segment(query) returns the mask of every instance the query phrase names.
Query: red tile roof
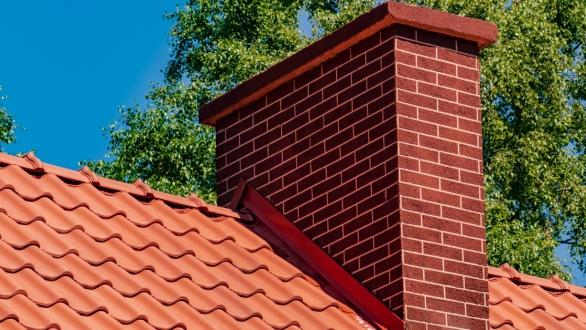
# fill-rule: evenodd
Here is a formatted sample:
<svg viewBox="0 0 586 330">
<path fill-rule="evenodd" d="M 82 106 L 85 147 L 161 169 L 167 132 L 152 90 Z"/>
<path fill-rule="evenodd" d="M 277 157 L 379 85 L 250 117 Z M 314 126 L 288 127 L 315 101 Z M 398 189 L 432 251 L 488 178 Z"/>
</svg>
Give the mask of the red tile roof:
<svg viewBox="0 0 586 330">
<path fill-rule="evenodd" d="M 586 288 L 570 285 L 555 276 L 549 279 L 545 279 L 520 273 L 506 265 L 499 268 L 489 267 L 489 309 L 490 313 L 489 322 L 492 329 L 586 329 Z"/>
<path fill-rule="evenodd" d="M 32 155 L 21 158 L 0 154 L 0 329 L 46 329 L 56 327 L 63 329 L 140 329 L 161 328 L 220 329 L 309 328 L 363 329 L 370 326 L 347 306 L 327 294 L 308 276 L 275 254 L 267 243 L 237 222 L 238 214 L 226 209 L 209 205 L 197 198 L 183 198 L 153 191 L 141 181 L 133 185 L 98 177 L 87 169 L 76 172 L 42 163 Z"/>
</svg>

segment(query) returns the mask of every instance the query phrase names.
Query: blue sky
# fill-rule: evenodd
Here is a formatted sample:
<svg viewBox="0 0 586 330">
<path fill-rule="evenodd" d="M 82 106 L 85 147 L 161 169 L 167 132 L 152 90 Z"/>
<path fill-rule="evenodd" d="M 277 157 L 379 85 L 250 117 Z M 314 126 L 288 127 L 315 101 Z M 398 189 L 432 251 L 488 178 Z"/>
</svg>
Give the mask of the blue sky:
<svg viewBox="0 0 586 330">
<path fill-rule="evenodd" d="M 175 10 L 177 3 L 168 1 L 111 0 L 91 1 L 55 0 L 51 1 L 1 1 L 0 6 L 0 82 L 3 87 L 2 93 L 9 98 L 4 103 L 19 125 L 16 143 L 5 147 L 9 153 L 25 152 L 34 149 L 40 160 L 69 168 L 76 169 L 80 160 L 94 160 L 103 158 L 108 144 L 101 130 L 118 117 L 118 107 L 122 105 L 144 104 L 144 97 L 151 84 L 162 81 L 162 72 L 169 54 L 168 35 L 171 23 L 163 18 L 164 14 Z M 575 284 L 586 285 L 586 277 L 572 266 Z M 567 261 L 569 254 L 561 247 L 557 254 Z"/>
<path fill-rule="evenodd" d="M 151 83 L 160 81 L 169 51 L 168 34 L 171 24 L 163 18 L 164 13 L 174 11 L 177 2 L 164 1 L 112 0 L 91 1 L 55 0 L 51 1 L 1 1 L 0 7 L 0 84 L 7 99 L 4 104 L 20 126 L 17 132 L 17 142 L 7 147 L 9 153 L 23 152 L 34 149 L 41 160 L 70 168 L 78 168 L 77 161 L 102 158 L 106 151 L 106 142 L 101 129 L 117 118 L 119 106 L 142 103 Z"/>
</svg>

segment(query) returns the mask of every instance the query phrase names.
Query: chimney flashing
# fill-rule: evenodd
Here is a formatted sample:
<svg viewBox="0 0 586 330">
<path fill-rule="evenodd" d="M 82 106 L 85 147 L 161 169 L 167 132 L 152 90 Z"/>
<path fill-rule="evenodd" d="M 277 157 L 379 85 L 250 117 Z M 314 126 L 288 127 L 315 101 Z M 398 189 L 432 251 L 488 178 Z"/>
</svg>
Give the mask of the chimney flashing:
<svg viewBox="0 0 586 330">
<path fill-rule="evenodd" d="M 498 30 L 495 24 L 481 20 L 461 16 L 417 6 L 394 2 L 389 2 L 378 6 L 335 31 L 318 40 L 310 45 L 264 71 L 243 82 L 223 95 L 202 106 L 200 110 L 200 121 L 205 125 L 215 126 L 217 121 L 258 99 L 283 84 L 318 66 L 346 49 L 391 25 L 403 25 L 473 42 L 481 49 L 495 42 L 498 34 Z"/>
</svg>

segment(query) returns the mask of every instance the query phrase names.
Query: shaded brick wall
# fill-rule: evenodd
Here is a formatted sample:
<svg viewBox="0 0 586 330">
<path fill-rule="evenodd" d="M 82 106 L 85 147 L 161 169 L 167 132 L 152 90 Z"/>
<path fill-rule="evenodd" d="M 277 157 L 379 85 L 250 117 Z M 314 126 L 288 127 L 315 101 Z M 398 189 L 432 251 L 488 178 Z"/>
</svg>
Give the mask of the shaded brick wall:
<svg viewBox="0 0 586 330">
<path fill-rule="evenodd" d="M 398 196 L 397 146 L 394 134 L 396 123 L 394 108 L 394 63 L 393 59 L 394 35 L 392 29 L 386 29 L 352 47 L 311 71 L 282 86 L 254 104 L 227 117 L 217 124 L 217 179 L 220 205 L 227 203 L 240 175 L 245 178 L 312 239 L 359 279 L 381 299 L 388 301 L 399 288 L 391 286 L 391 268 L 395 267 L 394 281 L 400 280 L 400 257 L 398 217 Z M 401 301 L 392 304 L 400 307 Z"/>
<path fill-rule="evenodd" d="M 220 120 L 217 124 L 217 177 L 219 204 L 227 205 L 240 177 L 245 178 L 312 239 L 414 328 L 435 324 L 444 326 L 481 328 L 487 325 L 482 179 L 481 128 L 478 89 L 478 66 L 475 47 L 469 43 L 415 29 L 399 26 L 385 29 L 337 55 L 329 61 L 274 90 L 257 101 Z"/>
</svg>

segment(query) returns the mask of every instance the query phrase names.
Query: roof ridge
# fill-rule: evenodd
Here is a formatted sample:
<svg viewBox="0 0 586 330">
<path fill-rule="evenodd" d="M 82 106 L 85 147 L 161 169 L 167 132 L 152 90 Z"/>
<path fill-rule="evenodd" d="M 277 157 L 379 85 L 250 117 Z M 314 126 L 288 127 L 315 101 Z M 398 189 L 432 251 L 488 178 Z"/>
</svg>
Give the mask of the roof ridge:
<svg viewBox="0 0 586 330">
<path fill-rule="evenodd" d="M 506 263 L 498 267 L 488 266 L 488 275 L 491 277 L 497 277 L 506 278 L 514 282 L 518 282 L 524 284 L 530 284 L 539 286 L 546 289 L 558 291 L 568 291 L 577 296 L 584 298 L 586 298 L 586 287 L 571 284 L 563 280 L 556 275 L 553 276 L 547 279 L 522 273 L 521 273 Z"/>
<path fill-rule="evenodd" d="M 240 218 L 239 214 L 229 209 L 207 203 L 193 193 L 188 197 L 183 197 L 151 189 L 147 184 L 139 180 L 133 184 L 111 179 L 97 175 L 86 166 L 77 171 L 54 165 L 43 162 L 35 156 L 33 152 L 30 152 L 21 157 L 14 156 L 4 153 L 0 153 L 0 164 L 5 165 L 15 165 L 29 172 L 36 173 L 42 172 L 43 173 L 53 174 L 60 178 L 81 183 L 90 183 L 98 188 L 122 192 L 126 192 L 136 197 L 147 197 L 174 204 L 180 206 L 199 209 L 215 215 L 225 216 L 237 219 Z"/>
</svg>

